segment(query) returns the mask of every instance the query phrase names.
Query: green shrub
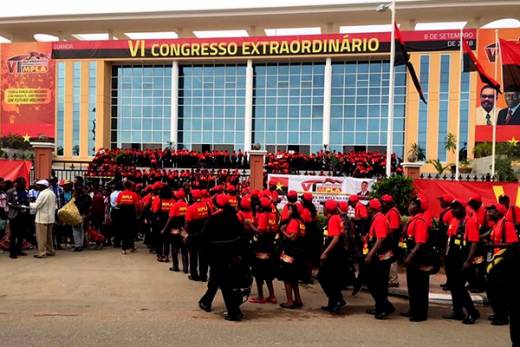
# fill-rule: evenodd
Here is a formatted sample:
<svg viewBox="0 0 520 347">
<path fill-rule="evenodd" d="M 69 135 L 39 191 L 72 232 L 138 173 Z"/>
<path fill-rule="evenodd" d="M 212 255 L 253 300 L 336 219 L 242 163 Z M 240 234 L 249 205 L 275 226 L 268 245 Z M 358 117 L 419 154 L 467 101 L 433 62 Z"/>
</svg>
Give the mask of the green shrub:
<svg viewBox="0 0 520 347">
<path fill-rule="evenodd" d="M 379 180 L 373 184 L 372 189 L 372 194 L 375 198 L 379 198 L 385 194 L 389 194 L 393 197 L 397 207 L 402 214 L 407 214 L 408 205 L 411 199 L 413 191 L 413 182 L 411 178 L 399 175 L 388 177 Z"/>
</svg>

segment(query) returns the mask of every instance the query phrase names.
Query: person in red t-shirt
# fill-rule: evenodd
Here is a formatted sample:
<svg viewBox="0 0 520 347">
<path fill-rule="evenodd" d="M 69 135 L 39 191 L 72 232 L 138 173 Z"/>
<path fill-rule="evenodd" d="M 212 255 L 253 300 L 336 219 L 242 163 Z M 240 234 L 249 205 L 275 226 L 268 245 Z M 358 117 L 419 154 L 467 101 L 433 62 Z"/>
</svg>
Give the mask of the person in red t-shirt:
<svg viewBox="0 0 520 347">
<path fill-rule="evenodd" d="M 247 234 L 251 234 L 252 229 L 250 225 L 254 225 L 255 220 L 251 206 L 251 200 L 249 196 L 244 196 L 240 201 L 239 211 L 237 213 L 237 217 L 241 223 L 244 227 L 244 229 Z"/>
<path fill-rule="evenodd" d="M 479 247 L 475 256 L 480 261 L 475 261 L 468 278 L 468 283 L 470 292 L 477 293 L 481 293 L 485 291 L 486 283 L 486 261 L 485 263 L 486 252 L 483 247 Z M 467 215 L 475 219 L 480 233 L 483 234 L 489 230 L 489 223 L 487 220 L 486 212 L 482 204 L 482 199 L 480 194 L 473 194 L 469 199 L 466 207 Z"/>
<path fill-rule="evenodd" d="M 277 303 L 272 281 L 275 277 L 278 263 L 278 261 L 275 257 L 275 241 L 279 238 L 278 229 L 276 218 L 272 211 L 272 201 L 265 196 L 260 198 L 260 206 L 255 218 L 255 225 L 250 225 L 255 234 L 253 241 L 253 256 L 254 258 L 252 266 L 257 288 L 257 297 L 250 299 L 250 303 Z M 263 287 L 264 281 L 269 291 L 269 296 L 266 300 L 264 297 Z"/>
<path fill-rule="evenodd" d="M 162 262 L 169 262 L 170 238 L 170 233 L 164 232 L 164 228 L 169 218 L 169 212 L 174 203 L 173 195 L 171 189 L 168 185 L 162 185 L 158 197 L 153 201 L 151 210 L 153 218 L 153 222 L 152 227 L 157 238 L 156 252 L 157 256 L 157 261 Z"/>
<path fill-rule="evenodd" d="M 139 197 L 133 190 L 133 183 L 130 181 L 125 181 L 124 186 L 124 190 L 120 192 L 116 199 L 116 204 L 120 211 L 121 219 L 120 223 L 121 227 L 122 249 L 122 254 L 126 255 L 128 250 L 135 251 L 134 241 L 136 236 L 137 214 L 137 206 L 139 202 Z"/>
<path fill-rule="evenodd" d="M 320 264 L 320 255 L 322 254 L 323 242 L 323 236 L 319 221 L 317 217 L 317 211 L 313 201 L 313 195 L 309 192 L 305 192 L 301 198 L 301 217 L 305 225 L 306 232 L 303 241 L 304 254 L 303 255 L 307 270 L 302 283 L 308 284 L 312 284 L 313 282 L 312 276 L 313 270 L 318 268 Z"/>
<path fill-rule="evenodd" d="M 303 306 L 299 290 L 298 280 L 302 279 L 305 265 L 302 258 L 301 247 L 302 240 L 305 235 L 305 225 L 298 211 L 298 207 L 294 204 L 290 206 L 290 212 L 289 221 L 280 228 L 283 236 L 282 247 L 282 252 L 280 256 L 280 266 L 278 278 L 284 282 L 287 300 L 286 302 L 280 305 L 282 308 L 295 309 Z"/>
<path fill-rule="evenodd" d="M 507 211 L 505 215 L 506 219 L 514 224 L 516 229 L 519 234 L 520 232 L 520 207 L 513 205 L 511 205 L 509 196 L 505 195 L 501 195 L 498 200 L 500 204 L 504 206 L 505 207 Z"/>
<path fill-rule="evenodd" d="M 442 249 L 440 251 L 441 254 L 445 254 L 448 237 L 448 226 L 453 216 L 451 209 L 451 204 L 454 199 L 452 195 L 448 194 L 444 194 L 438 198 L 440 203 L 440 207 L 443 209 L 439 216 L 438 223 L 438 231 L 439 245 L 437 246 L 442 246 Z M 440 285 L 443 290 L 449 290 L 449 285 L 447 282 Z"/>
<path fill-rule="evenodd" d="M 292 205 L 293 205 L 297 204 L 298 198 L 297 192 L 293 190 L 287 192 L 287 203 L 282 209 L 282 211 L 280 217 L 280 222 L 281 224 L 285 224 L 290 220 L 291 210 Z"/>
<path fill-rule="evenodd" d="M 367 284 L 369 291 L 375 302 L 375 308 L 367 310 L 367 313 L 374 314 L 376 319 L 383 319 L 395 311 L 394 306 L 388 301 L 388 285 L 390 266 L 394 258 L 392 248 L 389 241 L 390 229 L 387 219 L 381 211 L 381 202 L 377 199 L 373 199 L 369 201 L 369 206 L 368 210 L 371 217 L 371 224 L 364 247 L 363 253 L 366 254 L 365 261 L 367 265 Z"/>
<path fill-rule="evenodd" d="M 403 236 L 406 246 L 407 254 L 403 264 L 406 268 L 407 282 L 409 297 L 409 305 L 410 309 L 408 313 L 402 315 L 408 316 L 410 321 L 415 322 L 419 322 L 427 320 L 429 293 L 429 273 L 421 269 L 425 264 L 424 253 L 426 249 L 429 236 L 427 224 L 424 218 L 420 199 L 411 200 L 408 210 L 410 218 Z"/>
<path fill-rule="evenodd" d="M 321 264 L 318 275 L 318 279 L 320 284 L 328 298 L 328 305 L 321 308 L 324 310 L 333 313 L 338 313 L 346 304 L 341 292 L 344 282 L 344 276 L 346 272 L 344 266 L 346 259 L 346 254 L 344 246 L 344 227 L 343 220 L 338 212 L 338 205 L 336 201 L 332 200 L 327 200 L 324 205 L 324 213 L 327 218 L 327 227 L 325 235 L 325 243 L 324 250 L 320 257 Z"/>
<path fill-rule="evenodd" d="M 447 279 L 452 296 L 453 308 L 452 314 L 442 317 L 446 319 L 462 320 L 464 324 L 473 324 L 480 316 L 479 312 L 475 309 L 466 285 L 468 274 L 471 269 L 480 240 L 480 236 L 478 226 L 474 218 L 467 215 L 464 203 L 456 198 L 451 205 L 454 218 L 451 219 L 448 229 L 449 242 L 448 243 L 448 250 L 445 263 Z M 464 315 L 463 309 L 466 310 L 467 315 Z"/>
<path fill-rule="evenodd" d="M 207 203 L 202 201 L 202 191 L 195 189 L 191 193 L 194 202 L 187 208 L 185 219 L 186 223 L 185 230 L 188 234 L 196 234 L 200 232 L 204 224 L 210 215 L 210 208 Z M 197 243 L 192 243 L 189 248 L 190 264 L 190 275 L 188 278 L 193 281 L 207 281 L 208 263 L 203 251 Z"/>
<path fill-rule="evenodd" d="M 491 323 L 494 325 L 505 325 L 509 324 L 509 310 L 510 304 L 508 299 L 511 295 L 509 286 L 507 284 L 507 278 L 508 274 L 503 269 L 500 263 L 495 264 L 495 260 L 501 257 L 510 246 L 520 242 L 513 223 L 505 218 L 508 211 L 504 205 L 498 204 L 493 204 L 487 207 L 487 217 L 493 225 L 488 246 L 490 247 L 494 255 L 491 262 L 492 266 L 488 272 L 488 277 L 486 293 L 494 313 L 491 317 Z"/>
<path fill-rule="evenodd" d="M 387 219 L 389 225 L 390 231 L 390 235 L 392 246 L 395 250 L 401 237 L 401 217 L 399 211 L 395 205 L 394 201 L 392 196 L 388 194 L 384 194 L 381 198 L 382 211 Z M 389 281 L 389 287 L 399 287 L 399 281 L 397 269 L 398 265 L 397 260 L 392 263 L 390 270 Z"/>
<path fill-rule="evenodd" d="M 171 236 L 172 250 L 172 266 L 169 271 L 179 272 L 179 264 L 178 255 L 181 254 L 183 270 L 184 273 L 188 273 L 189 268 L 188 263 L 189 263 L 188 256 L 188 249 L 182 239 L 181 234 L 185 224 L 185 217 L 188 206 L 184 190 L 180 189 L 175 192 L 175 201 L 169 210 L 168 219 L 162 231 L 163 234 L 168 232 Z"/>
</svg>

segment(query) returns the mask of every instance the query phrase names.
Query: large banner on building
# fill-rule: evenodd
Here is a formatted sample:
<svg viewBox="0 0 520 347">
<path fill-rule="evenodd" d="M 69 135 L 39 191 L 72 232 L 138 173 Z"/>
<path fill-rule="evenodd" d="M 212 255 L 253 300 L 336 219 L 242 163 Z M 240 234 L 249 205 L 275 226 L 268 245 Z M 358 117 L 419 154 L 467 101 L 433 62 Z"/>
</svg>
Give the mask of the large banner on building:
<svg viewBox="0 0 520 347">
<path fill-rule="evenodd" d="M 456 198 L 467 202 L 469 195 L 478 194 L 482 196 L 483 205 L 486 205 L 497 202 L 500 195 L 508 195 L 512 204 L 515 204 L 520 207 L 520 183 L 482 182 L 448 181 L 438 180 L 422 180 L 418 179 L 413 182 L 416 192 L 420 193 L 429 198 L 429 209 L 434 216 L 438 217 L 442 209 L 437 198 L 445 194 L 449 194 Z"/>
<path fill-rule="evenodd" d="M 323 202 L 329 199 L 334 199 L 338 201 L 343 200 L 347 200 L 350 195 L 356 194 L 362 196 L 368 196 L 372 185 L 376 179 L 355 178 L 349 177 L 315 176 L 311 175 L 296 175 L 268 174 L 268 185 L 270 189 L 275 189 L 278 193 L 285 195 L 288 191 L 293 190 L 300 195 L 306 192 L 312 193 L 314 197 L 314 203 L 321 211 L 321 206 Z M 361 200 L 368 201 L 368 198 Z"/>
<path fill-rule="evenodd" d="M 131 40 L 87 41 L 77 41 L 57 42 L 53 44 L 53 59 L 87 59 L 134 58 L 138 59 L 147 58 L 196 58 L 284 56 L 343 55 L 369 53 L 367 54 L 390 52 L 390 33 L 364 33 L 257 37 L 221 38 L 199 38 Z M 410 51 L 428 51 L 457 50 L 459 31 L 455 30 L 440 30 L 436 31 L 402 31 L 404 41 Z M 476 29 L 471 29 L 463 32 L 472 49 L 476 49 Z"/>
<path fill-rule="evenodd" d="M 2 45 L 1 56 L 1 85 L 0 130 L 2 135 L 15 134 L 31 137 L 46 136 L 54 139 L 55 127 L 55 63 L 52 59 L 52 43 L 32 42 L 34 43 L 15 43 Z"/>
<path fill-rule="evenodd" d="M 520 101 L 520 91 L 505 91 L 499 95 L 497 100 L 493 100 L 493 89 L 487 88 L 478 78 L 476 103 L 475 122 L 476 126 L 475 133 L 475 142 L 492 142 L 492 129 L 494 112 L 496 112 L 498 122 L 497 125 L 496 138 L 497 142 L 507 142 L 515 138 L 516 140 L 520 139 L 520 125 L 506 123 L 507 114 L 509 109 L 513 109 Z M 477 55 L 479 62 L 483 68 L 490 76 L 503 85 L 502 70 L 502 62 L 499 53 L 497 49 L 495 29 L 480 29 L 478 36 L 478 44 Z M 520 40 L 520 29 L 516 28 L 512 29 L 499 29 L 498 34 L 499 38 L 505 40 L 516 41 Z M 511 97 L 510 93 L 516 94 L 516 97 Z M 516 111 L 520 113 L 520 108 L 516 107 Z"/>
</svg>

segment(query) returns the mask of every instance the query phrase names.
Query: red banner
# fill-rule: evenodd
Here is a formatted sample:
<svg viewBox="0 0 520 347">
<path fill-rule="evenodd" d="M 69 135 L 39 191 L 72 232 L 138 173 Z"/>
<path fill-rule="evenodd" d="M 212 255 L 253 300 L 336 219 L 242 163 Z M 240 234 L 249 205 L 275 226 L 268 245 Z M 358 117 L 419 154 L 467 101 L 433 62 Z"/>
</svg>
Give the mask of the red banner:
<svg viewBox="0 0 520 347">
<path fill-rule="evenodd" d="M 505 142 L 516 141 L 520 142 L 520 125 L 506 125 L 508 126 L 501 125 L 497 125 L 496 136 L 496 142 Z M 477 125 L 475 131 L 475 142 L 492 142 L 493 126 Z"/>
<path fill-rule="evenodd" d="M 52 49 L 52 43 L 33 42 L 35 43 L 15 43 L 2 45 L 1 62 L 1 134 L 5 136 L 9 134 L 18 134 L 23 136 L 36 137 L 43 135 L 54 139 L 55 127 L 55 62 L 51 59 Z"/>
<path fill-rule="evenodd" d="M 0 160 L 0 176 L 5 180 L 9 180 L 13 181 L 19 177 L 24 177 L 27 183 L 29 181 L 29 177 L 30 171 L 32 164 L 30 161 L 14 160 Z"/>
<path fill-rule="evenodd" d="M 520 183 L 498 182 L 477 182 L 455 181 L 431 180 L 414 180 L 414 187 L 417 192 L 429 198 L 429 208 L 433 216 L 438 217 L 442 209 L 441 208 L 438 198 L 444 194 L 449 194 L 456 198 L 467 201 L 469 197 L 474 194 L 478 194 L 482 196 L 483 205 L 486 205 L 497 202 L 499 196 L 504 194 L 509 196 L 512 203 L 516 203 L 520 208 Z"/>
<path fill-rule="evenodd" d="M 390 51 L 390 33 L 363 33 L 283 36 L 226 38 L 191 38 L 169 39 L 129 40 L 77 41 L 57 42 L 53 44 L 53 59 L 76 59 L 145 58 L 169 58 L 182 57 L 186 58 L 201 57 L 234 57 L 267 56 L 312 55 L 343 55 L 365 53 L 378 53 Z M 409 51 L 427 51 L 458 50 L 457 46 L 459 41 L 460 31 L 456 30 L 439 30 L 435 31 L 403 31 L 402 35 Z M 464 35 L 471 47 L 476 49 L 476 29 L 464 30 Z"/>
</svg>

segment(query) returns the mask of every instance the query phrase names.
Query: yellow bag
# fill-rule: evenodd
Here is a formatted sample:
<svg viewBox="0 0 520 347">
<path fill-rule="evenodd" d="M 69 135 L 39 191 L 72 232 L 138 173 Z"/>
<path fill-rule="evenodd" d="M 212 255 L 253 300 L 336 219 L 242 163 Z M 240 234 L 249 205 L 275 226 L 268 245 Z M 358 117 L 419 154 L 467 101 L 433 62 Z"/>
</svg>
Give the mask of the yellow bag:
<svg viewBox="0 0 520 347">
<path fill-rule="evenodd" d="M 72 200 L 67 203 L 57 212 L 59 220 L 64 224 L 73 226 L 78 225 L 82 223 L 83 219 L 75 203 L 75 199 L 70 199 Z"/>
</svg>

